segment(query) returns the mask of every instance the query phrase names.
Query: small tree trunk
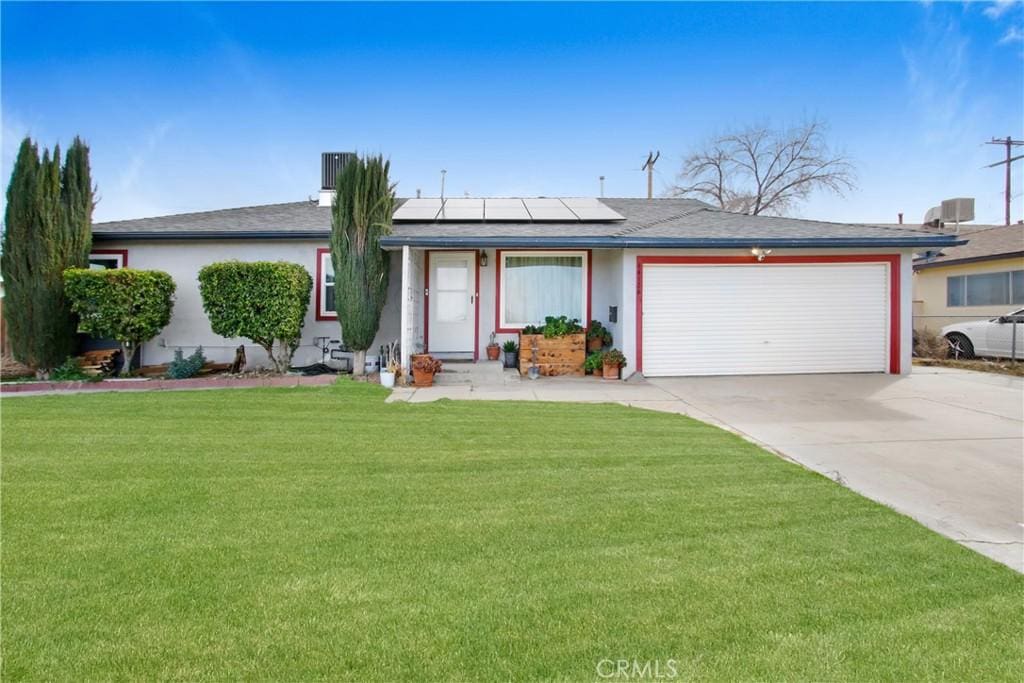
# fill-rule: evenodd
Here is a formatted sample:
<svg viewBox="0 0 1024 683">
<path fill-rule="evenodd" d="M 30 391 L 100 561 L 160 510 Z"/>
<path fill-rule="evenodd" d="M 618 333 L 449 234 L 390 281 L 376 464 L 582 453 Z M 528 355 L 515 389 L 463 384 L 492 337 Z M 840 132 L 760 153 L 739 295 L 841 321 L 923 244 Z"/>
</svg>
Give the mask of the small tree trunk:
<svg viewBox="0 0 1024 683">
<path fill-rule="evenodd" d="M 353 376 L 365 376 L 365 368 L 366 350 L 353 350 L 353 366 L 352 370 Z"/>
<path fill-rule="evenodd" d="M 278 340 L 278 351 L 275 361 L 275 365 L 279 373 L 287 373 L 290 368 L 292 356 L 292 348 L 288 342 L 284 340 Z"/>
<path fill-rule="evenodd" d="M 126 341 L 122 343 L 122 355 L 123 363 L 119 375 L 123 377 L 129 376 L 137 347 L 136 343 Z"/>
<path fill-rule="evenodd" d="M 273 347 L 273 340 L 266 344 L 262 343 L 260 344 L 264 349 L 267 353 L 273 367 L 277 372 L 278 368 L 278 363 L 277 359 L 274 354 Z"/>
</svg>

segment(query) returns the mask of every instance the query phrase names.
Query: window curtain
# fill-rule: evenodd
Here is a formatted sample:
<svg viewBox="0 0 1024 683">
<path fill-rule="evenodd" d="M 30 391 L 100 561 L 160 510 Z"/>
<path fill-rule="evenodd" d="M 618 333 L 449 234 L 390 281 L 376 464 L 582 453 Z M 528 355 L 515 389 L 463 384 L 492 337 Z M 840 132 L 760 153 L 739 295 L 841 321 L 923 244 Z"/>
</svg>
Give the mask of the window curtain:
<svg viewBox="0 0 1024 683">
<path fill-rule="evenodd" d="M 583 321 L 583 256 L 508 256 L 504 257 L 503 290 L 504 321 L 511 325 L 540 324 L 548 316 L 566 316 Z"/>
</svg>

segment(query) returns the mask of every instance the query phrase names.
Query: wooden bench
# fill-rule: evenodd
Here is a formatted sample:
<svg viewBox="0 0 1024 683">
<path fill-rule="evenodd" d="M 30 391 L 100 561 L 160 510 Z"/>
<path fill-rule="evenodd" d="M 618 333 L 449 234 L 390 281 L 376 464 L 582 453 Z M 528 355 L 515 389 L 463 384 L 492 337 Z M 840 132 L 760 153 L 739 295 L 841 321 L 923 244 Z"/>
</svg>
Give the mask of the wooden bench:
<svg viewBox="0 0 1024 683">
<path fill-rule="evenodd" d="M 113 374 L 117 361 L 121 354 L 121 349 L 104 349 L 84 352 L 78 359 L 81 370 L 85 373 L 90 375 Z"/>
</svg>

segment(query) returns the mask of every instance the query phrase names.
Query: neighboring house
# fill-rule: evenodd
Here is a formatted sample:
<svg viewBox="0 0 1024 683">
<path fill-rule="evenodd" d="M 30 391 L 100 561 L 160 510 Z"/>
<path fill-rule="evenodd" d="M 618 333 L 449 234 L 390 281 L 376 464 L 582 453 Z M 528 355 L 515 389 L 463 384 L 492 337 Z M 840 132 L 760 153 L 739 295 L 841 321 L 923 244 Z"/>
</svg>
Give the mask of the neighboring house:
<svg viewBox="0 0 1024 683">
<path fill-rule="evenodd" d="M 964 226 L 961 236 L 968 240 L 967 244 L 930 250 L 930 253 L 919 253 L 914 263 L 914 329 L 936 331 L 949 324 L 996 317 L 1024 305 L 1024 224 L 1007 226 Z"/>
<path fill-rule="evenodd" d="M 381 243 L 391 254 L 389 291 L 375 345 L 400 339 L 405 363 L 410 353 L 425 350 L 444 358 L 479 359 L 493 331 L 501 341 L 550 314 L 605 322 L 628 361 L 627 371 L 653 375 L 757 374 L 843 372 L 908 372 L 910 368 L 912 254 L 962 243 L 957 237 L 912 229 L 856 225 L 730 213 L 691 199 L 447 199 L 421 199 L 401 200 L 391 233 Z M 226 362 L 241 341 L 214 336 L 203 311 L 196 278 L 200 267 L 221 260 L 285 260 L 305 265 L 316 280 L 296 365 L 322 360 L 317 338 L 342 336 L 333 308 L 334 285 L 329 250 L 331 178 L 326 169 L 320 200 L 95 224 L 96 259 L 106 258 L 110 265 L 165 269 L 178 283 L 173 321 L 141 350 L 145 364 L 167 362 L 176 348 L 202 345 L 208 357 Z M 265 362 L 263 351 L 248 349 L 249 361 Z"/>
</svg>

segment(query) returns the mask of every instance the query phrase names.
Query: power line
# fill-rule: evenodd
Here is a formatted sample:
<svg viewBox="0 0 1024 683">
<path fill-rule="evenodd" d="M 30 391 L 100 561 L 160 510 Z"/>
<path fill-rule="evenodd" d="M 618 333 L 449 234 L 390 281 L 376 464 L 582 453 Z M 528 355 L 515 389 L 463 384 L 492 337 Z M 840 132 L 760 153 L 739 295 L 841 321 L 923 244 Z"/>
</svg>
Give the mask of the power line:
<svg viewBox="0 0 1024 683">
<path fill-rule="evenodd" d="M 1006 158 L 1004 160 L 985 166 L 985 168 L 990 168 L 1002 165 L 1005 165 L 1005 189 L 1004 193 L 1005 203 L 1005 226 L 1011 225 L 1011 201 L 1012 197 L 1011 180 L 1011 164 L 1015 161 L 1024 159 L 1024 155 L 1012 156 L 1012 147 L 1024 145 L 1024 140 L 1013 140 L 1009 135 L 1005 139 L 995 138 L 983 144 L 1001 145 L 1005 147 Z"/>
<path fill-rule="evenodd" d="M 648 157 L 641 170 L 647 170 L 647 199 L 653 199 L 653 174 L 655 164 L 660 157 L 660 150 L 656 153 L 650 150 Z"/>
</svg>

